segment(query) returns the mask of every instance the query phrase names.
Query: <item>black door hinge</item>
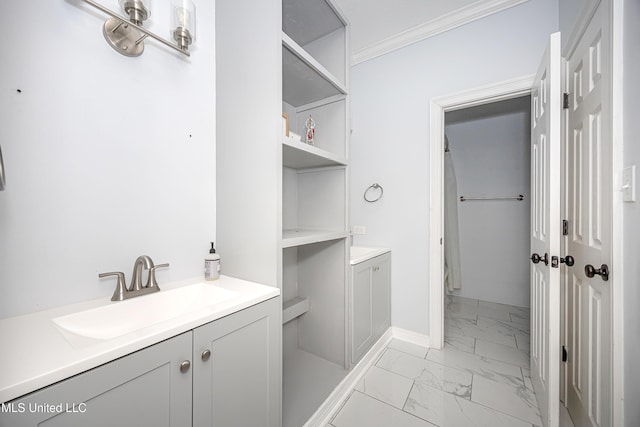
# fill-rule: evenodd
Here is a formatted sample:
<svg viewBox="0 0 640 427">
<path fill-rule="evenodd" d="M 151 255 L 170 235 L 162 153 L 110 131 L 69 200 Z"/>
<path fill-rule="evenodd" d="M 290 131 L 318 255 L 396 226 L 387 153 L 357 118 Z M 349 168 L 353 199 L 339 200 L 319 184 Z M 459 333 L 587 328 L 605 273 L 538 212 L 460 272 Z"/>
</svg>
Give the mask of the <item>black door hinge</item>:
<svg viewBox="0 0 640 427">
<path fill-rule="evenodd" d="M 568 221 L 566 220 L 562 220 L 562 235 L 567 236 L 569 233 Z"/>
<path fill-rule="evenodd" d="M 563 109 L 569 109 L 569 93 L 564 93 L 563 96 Z"/>
<path fill-rule="evenodd" d="M 563 344 L 562 349 L 562 362 L 567 362 L 568 358 L 568 352 L 565 346 Z"/>
</svg>

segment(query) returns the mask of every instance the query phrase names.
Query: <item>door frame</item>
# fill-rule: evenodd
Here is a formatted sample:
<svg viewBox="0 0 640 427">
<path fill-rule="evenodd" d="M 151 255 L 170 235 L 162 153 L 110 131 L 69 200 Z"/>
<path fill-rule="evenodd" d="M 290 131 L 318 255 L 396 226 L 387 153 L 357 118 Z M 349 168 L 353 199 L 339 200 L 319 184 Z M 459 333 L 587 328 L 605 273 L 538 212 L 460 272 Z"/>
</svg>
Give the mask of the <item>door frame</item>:
<svg viewBox="0 0 640 427">
<path fill-rule="evenodd" d="M 443 173 L 444 149 L 444 116 L 446 112 L 467 108 L 499 101 L 530 95 L 535 75 L 531 74 L 508 80 L 450 94 L 430 99 L 430 211 L 429 230 L 430 234 L 429 245 L 429 298 L 430 344 L 432 348 L 441 349 L 444 343 L 444 324 L 443 320 L 444 304 L 444 295 L 443 274 L 444 266 L 443 243 L 443 208 L 444 204 L 443 197 L 444 180 Z"/>
</svg>

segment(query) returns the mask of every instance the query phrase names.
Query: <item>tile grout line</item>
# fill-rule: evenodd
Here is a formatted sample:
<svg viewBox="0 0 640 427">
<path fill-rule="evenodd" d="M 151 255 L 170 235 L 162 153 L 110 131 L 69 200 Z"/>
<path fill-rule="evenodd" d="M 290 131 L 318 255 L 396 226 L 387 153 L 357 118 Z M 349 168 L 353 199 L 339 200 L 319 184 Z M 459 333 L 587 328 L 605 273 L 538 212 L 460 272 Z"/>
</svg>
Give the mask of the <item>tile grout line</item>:
<svg viewBox="0 0 640 427">
<path fill-rule="evenodd" d="M 397 410 L 425 422 L 432 424 L 431 422 L 420 417 L 416 415 L 406 411 L 403 409 L 400 409 L 396 407 L 389 403 L 379 399 L 366 393 L 361 392 L 357 390 L 354 390 L 352 394 L 355 393 L 359 393 L 364 395 L 382 404 L 392 408 L 392 409 Z M 405 406 L 406 404 L 407 399 L 408 400 L 409 393 L 406 400 L 405 401 Z M 412 384 L 412 388 L 410 391 L 414 388 Z M 403 407 L 404 408 L 404 404 Z"/>
<path fill-rule="evenodd" d="M 329 422 L 329 424 L 333 425 L 333 422 L 335 419 L 340 413 L 344 408 L 346 404 L 356 390 L 353 388 L 347 397 L 340 405 L 340 406 L 335 412 L 331 418 Z"/>
<path fill-rule="evenodd" d="M 504 412 L 503 411 L 473 400 L 472 401 L 472 398 L 469 400 L 473 403 L 501 414 L 506 415 L 510 417 L 515 418 L 526 423 L 533 425 L 531 422 L 520 417 Z M 473 394 L 473 388 L 472 390 L 472 396 Z M 538 410 L 539 412 L 539 408 L 535 408 Z M 540 420 L 541 422 L 541 418 L 539 416 Z M 473 383 L 473 379 L 472 377 L 472 381 Z M 536 405 L 537 407 L 537 402 Z"/>
<path fill-rule="evenodd" d="M 470 397 L 468 401 L 474 404 L 506 416 L 517 419 L 523 422 L 533 425 L 531 422 L 522 418 L 505 412 L 495 408 L 491 407 L 479 402 L 475 401 Z M 422 384 L 422 386 L 430 388 L 441 392 L 446 393 L 456 398 L 467 400 L 460 396 L 458 396 L 431 386 L 428 384 Z M 431 422 L 418 416 L 413 414 L 411 414 L 425 421 Z M 473 382 L 473 377 L 477 374 L 472 374 L 472 384 Z M 471 392 L 473 396 L 473 387 Z M 403 408 L 403 412 L 407 412 L 404 410 Z"/>
<path fill-rule="evenodd" d="M 408 412 L 403 408 L 405 408 L 409 399 L 409 397 L 414 388 L 416 383 L 415 380 L 412 383 L 411 387 L 403 404 L 401 410 L 404 412 Z"/>
</svg>

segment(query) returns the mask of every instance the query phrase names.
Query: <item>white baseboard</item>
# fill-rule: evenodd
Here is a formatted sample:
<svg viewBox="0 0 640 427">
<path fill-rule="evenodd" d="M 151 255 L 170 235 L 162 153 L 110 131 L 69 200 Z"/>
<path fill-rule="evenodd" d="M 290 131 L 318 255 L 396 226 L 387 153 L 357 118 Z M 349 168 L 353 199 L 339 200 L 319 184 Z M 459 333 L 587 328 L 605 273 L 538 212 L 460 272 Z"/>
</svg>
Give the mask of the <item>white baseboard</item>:
<svg viewBox="0 0 640 427">
<path fill-rule="evenodd" d="M 430 337 L 427 335 L 404 329 L 396 327 L 392 327 L 392 334 L 393 338 L 408 342 L 414 344 L 426 347 L 430 347 Z"/>
<path fill-rule="evenodd" d="M 335 414 L 340 408 L 358 383 L 362 379 L 369 368 L 375 363 L 391 341 L 393 339 L 397 339 L 418 345 L 428 347 L 430 341 L 429 336 L 396 327 L 390 327 L 383 335 L 353 368 L 349 373 L 332 392 L 318 409 L 304 425 L 304 427 L 323 427 L 327 425 Z"/>
<path fill-rule="evenodd" d="M 318 409 L 305 424 L 304 427 L 326 426 L 330 422 L 333 415 L 341 406 L 364 375 L 370 366 L 372 366 L 393 338 L 392 331 L 390 327 L 377 342 L 371 348 L 332 392 Z"/>
</svg>

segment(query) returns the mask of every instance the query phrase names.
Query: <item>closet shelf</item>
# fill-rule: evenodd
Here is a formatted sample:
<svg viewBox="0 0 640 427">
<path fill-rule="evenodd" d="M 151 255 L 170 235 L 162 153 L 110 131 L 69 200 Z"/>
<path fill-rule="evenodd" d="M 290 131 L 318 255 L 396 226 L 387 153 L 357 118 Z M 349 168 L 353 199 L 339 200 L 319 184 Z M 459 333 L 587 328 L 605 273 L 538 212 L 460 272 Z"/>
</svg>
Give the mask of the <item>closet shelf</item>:
<svg viewBox="0 0 640 427">
<path fill-rule="evenodd" d="M 324 0 L 282 0 L 283 13 L 282 18 L 282 25 L 283 31 L 300 44 L 305 45 L 336 31 L 344 28 L 347 23 L 336 11 L 334 6 Z"/>
<path fill-rule="evenodd" d="M 283 302 L 282 323 L 284 324 L 300 316 L 309 311 L 310 306 L 308 298 L 304 297 L 294 297 L 294 298 L 287 300 Z"/>
<path fill-rule="evenodd" d="M 292 106 L 297 107 L 340 94 L 347 94 L 346 87 L 324 67 L 283 31 L 282 36 L 283 49 L 282 53 L 283 61 L 283 100 Z"/>
<path fill-rule="evenodd" d="M 346 166 L 348 161 L 344 158 L 327 151 L 305 143 L 284 137 L 283 142 L 283 166 L 295 169 L 299 169 L 330 166 Z"/>
<path fill-rule="evenodd" d="M 298 229 L 283 229 L 282 248 L 294 247 L 303 245 L 341 239 L 348 237 L 348 231 L 332 231 L 320 230 Z"/>
</svg>

